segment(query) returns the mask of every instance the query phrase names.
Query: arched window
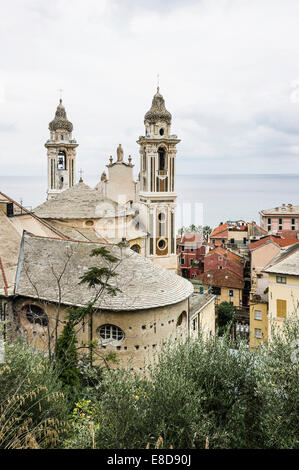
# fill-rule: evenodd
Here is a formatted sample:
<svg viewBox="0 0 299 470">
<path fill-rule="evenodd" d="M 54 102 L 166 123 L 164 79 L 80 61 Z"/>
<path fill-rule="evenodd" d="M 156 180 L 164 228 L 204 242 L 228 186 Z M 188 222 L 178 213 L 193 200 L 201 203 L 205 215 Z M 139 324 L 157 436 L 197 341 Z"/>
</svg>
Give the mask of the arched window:
<svg viewBox="0 0 299 470">
<path fill-rule="evenodd" d="M 40 307 L 34 304 L 26 304 L 22 309 L 22 310 L 25 314 L 28 321 L 32 324 L 38 324 L 44 327 L 48 325 L 48 318 L 46 312 Z"/>
<path fill-rule="evenodd" d="M 177 326 L 181 326 L 182 325 L 186 322 L 187 318 L 187 314 L 186 311 L 183 311 L 179 316 L 177 322 Z"/>
<path fill-rule="evenodd" d="M 123 341 L 125 334 L 123 330 L 116 326 L 111 324 L 103 324 L 98 330 L 99 335 L 101 340 L 101 343 L 105 345 L 107 344 L 116 345 Z"/>
<path fill-rule="evenodd" d="M 65 152 L 60 150 L 58 153 L 57 169 L 61 170 L 65 170 L 66 168 L 66 156 Z"/>
<path fill-rule="evenodd" d="M 165 149 L 161 147 L 160 146 L 158 150 L 159 164 L 159 170 L 165 170 L 166 168 L 166 160 Z"/>
<path fill-rule="evenodd" d="M 159 133 L 162 137 L 164 134 L 164 128 L 160 128 Z"/>
<path fill-rule="evenodd" d="M 140 253 L 141 251 L 141 249 L 139 245 L 137 244 L 133 244 L 135 245 L 131 246 L 131 250 L 135 251 L 136 253 Z"/>
</svg>

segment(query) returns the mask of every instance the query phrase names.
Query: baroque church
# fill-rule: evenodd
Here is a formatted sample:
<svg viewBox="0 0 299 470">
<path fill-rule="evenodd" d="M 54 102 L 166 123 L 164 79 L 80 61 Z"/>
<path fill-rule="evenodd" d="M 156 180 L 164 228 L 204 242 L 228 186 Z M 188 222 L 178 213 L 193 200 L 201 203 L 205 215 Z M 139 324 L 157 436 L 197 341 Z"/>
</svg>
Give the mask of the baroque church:
<svg viewBox="0 0 299 470">
<path fill-rule="evenodd" d="M 177 274 L 177 263 L 175 225 L 176 209 L 175 176 L 176 144 L 180 142 L 176 135 L 171 134 L 171 115 L 158 88 L 149 111 L 144 115 L 145 133 L 137 139 L 140 151 L 140 172 L 138 180 L 134 182 L 132 157 L 125 158 L 122 146 L 118 145 L 115 159 L 111 155 L 97 185 L 93 189 L 81 179 L 76 184 L 76 151 L 78 144 L 72 135 L 73 126 L 60 99 L 54 119 L 49 123 L 50 137 L 46 144 L 48 163 L 48 183 L 47 200 L 31 212 L 0 191 L 0 319 L 8 320 L 9 337 L 22 336 L 33 348 L 49 351 L 62 331 L 68 317 L 69 308 L 86 306 L 95 294 L 96 299 L 89 317 L 79 322 L 77 336 L 79 343 L 98 342 L 96 362 L 102 362 L 105 353 L 116 352 L 119 363 L 141 371 L 168 340 L 180 341 L 188 337 L 196 337 L 201 330 L 210 336 L 215 330 L 214 296 L 194 294 L 192 284 Z M 95 259 L 91 256 L 92 250 L 104 246 L 115 258 L 114 275 L 109 281 L 118 292 L 114 297 L 104 290 L 97 292 L 79 282 L 86 270 L 94 267 Z M 104 259 L 97 259 L 97 267 L 108 268 Z"/>
<path fill-rule="evenodd" d="M 115 160 L 111 155 L 98 184 L 93 189 L 84 183 L 81 177 L 78 183 L 75 182 L 76 168 L 76 151 L 78 144 L 72 135 L 73 125 L 68 119 L 61 98 L 54 119 L 49 123 L 50 137 L 46 144 L 48 163 L 48 180 L 47 201 L 34 209 L 34 214 L 67 236 L 79 241 L 126 242 L 133 250 L 169 270 L 177 272 L 178 266 L 176 251 L 176 206 L 175 179 L 176 146 L 180 141 L 176 135 L 171 134 L 171 113 L 166 109 L 164 99 L 158 88 L 153 98 L 151 108 L 144 116 L 145 134 L 137 139 L 140 155 L 140 170 L 138 181 L 134 181 L 132 157 L 129 155 L 126 162 L 121 144 L 118 145 Z"/>
</svg>

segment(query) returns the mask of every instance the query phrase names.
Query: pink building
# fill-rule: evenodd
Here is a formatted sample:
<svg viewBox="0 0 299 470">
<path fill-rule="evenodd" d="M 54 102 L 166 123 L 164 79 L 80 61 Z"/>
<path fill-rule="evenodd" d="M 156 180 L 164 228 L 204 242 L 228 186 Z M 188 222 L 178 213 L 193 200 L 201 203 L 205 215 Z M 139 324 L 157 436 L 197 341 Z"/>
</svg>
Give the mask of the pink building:
<svg viewBox="0 0 299 470">
<path fill-rule="evenodd" d="M 294 206 L 291 204 L 282 204 L 281 206 L 266 210 L 260 210 L 260 219 L 261 227 L 269 232 L 273 233 L 284 232 L 285 234 L 288 232 L 299 233 L 299 206 Z"/>
</svg>

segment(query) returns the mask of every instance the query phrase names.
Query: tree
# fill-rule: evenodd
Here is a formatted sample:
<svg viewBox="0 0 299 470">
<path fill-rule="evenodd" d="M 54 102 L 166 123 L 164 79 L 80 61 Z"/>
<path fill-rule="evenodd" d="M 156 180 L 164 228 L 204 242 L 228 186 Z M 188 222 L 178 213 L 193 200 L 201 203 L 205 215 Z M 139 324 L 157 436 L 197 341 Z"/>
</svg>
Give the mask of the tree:
<svg viewBox="0 0 299 470">
<path fill-rule="evenodd" d="M 182 235 L 184 233 L 202 233 L 203 228 L 202 227 L 201 225 L 196 226 L 195 224 L 192 224 L 188 227 L 186 227 L 182 226 L 179 230 L 178 232 Z"/>
<path fill-rule="evenodd" d="M 218 333 L 221 337 L 231 324 L 233 324 L 234 319 L 236 310 L 236 308 L 232 303 L 224 301 L 217 306 L 217 311 L 218 321 L 217 319 L 218 327 Z"/>
<path fill-rule="evenodd" d="M 212 230 L 210 226 L 204 226 L 203 229 L 203 235 L 205 239 L 206 242 L 208 242 L 209 238 L 210 233 L 211 235 Z"/>
<path fill-rule="evenodd" d="M 91 257 L 98 257 L 100 261 L 90 268 L 78 279 L 78 284 L 86 284 L 90 290 L 90 299 L 85 306 L 72 308 L 68 309 L 68 319 L 71 323 L 67 327 L 63 333 L 63 337 L 59 346 L 60 354 L 67 356 L 67 346 L 71 351 L 74 347 L 74 343 L 69 337 L 70 332 L 69 328 L 74 329 L 77 335 L 83 325 L 82 320 L 88 319 L 90 323 L 95 309 L 99 309 L 99 300 L 105 294 L 112 295 L 116 295 L 119 289 L 110 283 L 110 279 L 117 277 L 116 269 L 121 261 L 118 257 L 114 256 L 107 247 L 102 246 L 93 249 L 90 254 Z M 58 347 L 59 335 L 59 329 L 65 322 L 65 307 L 63 303 L 64 296 L 70 293 L 70 286 L 74 275 L 74 271 L 70 267 L 75 255 L 72 244 L 67 246 L 63 254 L 58 261 L 54 256 L 53 260 L 49 258 L 48 262 L 49 284 L 55 284 L 56 301 L 52 301 L 53 309 L 48 311 L 53 312 L 48 317 L 44 311 L 46 335 L 38 337 L 40 341 L 44 340 L 50 362 L 56 360 L 55 356 Z M 33 289 L 36 297 L 42 304 L 47 305 L 48 302 L 41 300 L 44 296 L 43 291 L 44 285 L 40 282 L 38 271 L 32 263 L 30 248 L 24 257 L 23 265 L 25 275 Z M 92 363 L 92 354 L 97 345 L 90 338 L 85 347 L 90 349 L 90 358 Z M 39 312 L 30 311 L 32 323 L 41 323 Z M 66 362 L 60 361 L 61 368 Z M 34 341 L 36 341 L 38 335 L 35 335 Z M 83 349 L 83 345 L 79 346 Z M 61 348 L 64 350 L 63 354 Z"/>
<path fill-rule="evenodd" d="M 195 340 L 180 344 L 176 342 L 167 344 L 159 355 L 155 364 L 149 367 L 144 375 L 134 374 L 128 369 L 104 370 L 101 379 L 101 387 L 94 402 L 98 407 L 92 411 L 93 422 L 101 424 L 95 431 L 95 447 L 112 449 L 156 448 L 158 440 L 167 449 L 204 449 L 208 440 L 210 448 L 245 448 L 249 449 L 264 448 L 298 448 L 298 362 L 294 361 L 294 340 L 298 341 L 299 323 L 298 318 L 286 324 L 283 335 L 276 337 L 269 348 L 261 347 L 254 351 L 249 349 L 244 341 L 240 341 L 238 350 L 232 350 L 232 342 L 229 336 L 206 339 L 201 336 Z M 70 447 L 92 447 L 90 428 L 88 424 L 81 430 L 75 427 L 74 439 Z"/>
<path fill-rule="evenodd" d="M 58 339 L 55 355 L 56 366 L 59 372 L 59 377 L 64 384 L 68 386 L 74 387 L 78 386 L 79 382 L 78 355 L 76 344 L 77 344 L 76 333 L 74 326 L 74 322 L 71 320 L 69 320 L 64 327 L 62 333 Z"/>
</svg>

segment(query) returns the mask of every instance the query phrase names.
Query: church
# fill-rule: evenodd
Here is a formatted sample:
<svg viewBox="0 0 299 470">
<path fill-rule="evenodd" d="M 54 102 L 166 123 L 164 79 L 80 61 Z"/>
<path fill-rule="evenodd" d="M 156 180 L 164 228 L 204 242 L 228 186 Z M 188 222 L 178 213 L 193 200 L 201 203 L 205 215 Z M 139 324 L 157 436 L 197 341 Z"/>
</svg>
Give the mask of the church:
<svg viewBox="0 0 299 470">
<path fill-rule="evenodd" d="M 34 214 L 44 220 L 56 229 L 75 240 L 100 241 L 116 243 L 124 240 L 133 250 L 165 268 L 174 272 L 178 272 L 178 259 L 176 253 L 176 209 L 175 176 L 176 146 L 180 141 L 171 131 L 172 115 L 166 108 L 164 99 L 158 88 L 152 100 L 151 107 L 144 117 L 144 135 L 138 138 L 140 158 L 140 170 L 138 181 L 134 181 L 132 157 L 125 158 L 122 146 L 118 144 L 115 160 L 111 155 L 106 166 L 107 170 L 102 172 L 101 178 L 95 188 L 91 188 L 80 179 L 77 184 L 75 180 L 76 170 L 76 150 L 79 144 L 73 137 L 73 124 L 68 120 L 65 108 L 60 100 L 54 118 L 49 125 L 50 137 L 46 144 L 48 164 L 48 180 L 47 201 L 34 209 Z"/>
<path fill-rule="evenodd" d="M 180 341 L 190 336 L 190 320 L 194 325 L 207 299 L 201 299 L 203 304 L 193 305 L 193 286 L 189 281 L 177 275 L 177 263 L 175 225 L 176 208 L 175 175 L 176 146 L 179 141 L 176 135 L 171 134 L 171 116 L 158 89 L 144 118 L 145 133 L 137 139 L 140 152 L 140 174 L 136 182 L 133 176 L 133 164 L 131 156 L 125 158 L 122 146 L 117 145 L 116 158 L 110 157 L 98 183 L 93 189 L 81 179 L 76 184 L 76 151 L 78 144 L 72 135 L 73 126 L 60 99 L 54 118 L 49 125 L 50 137 L 46 144 L 48 163 L 48 183 L 47 200 L 30 212 L 5 194 L 0 193 L 0 318 L 9 321 L 11 338 L 17 335 L 24 337 L 35 349 L 47 350 L 61 333 L 68 317 L 69 308 L 86 306 L 94 293 L 89 287 L 80 283 L 81 276 L 91 267 L 106 267 L 105 260 L 91 257 L 92 249 L 104 247 L 117 259 L 112 283 L 118 292 L 114 297 L 107 292 L 101 293 L 88 319 L 81 321 L 77 335 L 80 343 L 97 342 L 100 362 L 105 353 L 115 352 L 120 364 L 128 366 L 135 370 L 142 370 L 146 362 L 151 361 L 168 340 Z"/>
</svg>

